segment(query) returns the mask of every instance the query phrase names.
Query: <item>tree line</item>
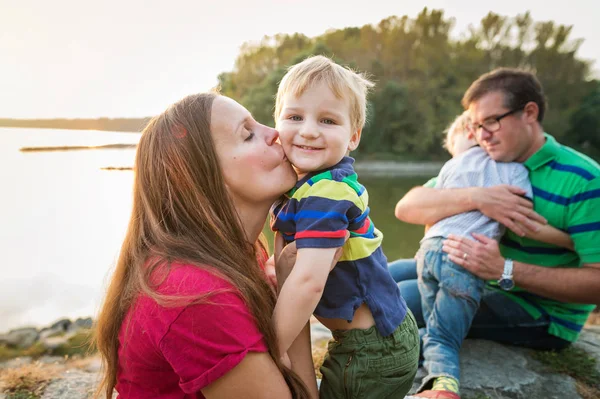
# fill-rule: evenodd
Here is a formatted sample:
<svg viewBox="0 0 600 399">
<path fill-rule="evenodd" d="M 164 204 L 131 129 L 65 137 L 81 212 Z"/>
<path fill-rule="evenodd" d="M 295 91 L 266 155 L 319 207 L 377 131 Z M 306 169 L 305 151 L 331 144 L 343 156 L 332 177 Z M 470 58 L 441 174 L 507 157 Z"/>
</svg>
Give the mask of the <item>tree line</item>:
<svg viewBox="0 0 600 399">
<path fill-rule="evenodd" d="M 535 73 L 545 88 L 549 109 L 543 125 L 545 130 L 553 135 L 561 142 L 596 157 L 600 154 L 600 81 L 591 78 L 591 62 L 576 56 L 582 40 L 571 38 L 572 26 L 561 25 L 551 21 L 535 22 L 529 12 L 512 17 L 503 16 L 490 12 L 480 22 L 458 37 L 451 35 L 455 20 L 444 15 L 444 11 L 424 8 L 415 18 L 392 16 L 374 24 L 328 31 L 318 37 L 308 37 L 302 34 L 281 34 L 265 37 L 258 43 L 247 43 L 242 46 L 233 70 L 219 75 L 219 85 L 223 94 L 236 99 L 250 110 L 259 122 L 273 126 L 274 98 L 278 84 L 288 67 L 311 55 L 325 55 L 342 64 L 367 74 L 377 84 L 369 99 L 368 123 L 364 130 L 360 147 L 355 154 L 359 158 L 422 159 L 440 159 L 448 156 L 441 146 L 443 132 L 447 126 L 462 110 L 460 102 L 466 88 L 481 74 L 501 66 L 524 68 Z"/>
</svg>

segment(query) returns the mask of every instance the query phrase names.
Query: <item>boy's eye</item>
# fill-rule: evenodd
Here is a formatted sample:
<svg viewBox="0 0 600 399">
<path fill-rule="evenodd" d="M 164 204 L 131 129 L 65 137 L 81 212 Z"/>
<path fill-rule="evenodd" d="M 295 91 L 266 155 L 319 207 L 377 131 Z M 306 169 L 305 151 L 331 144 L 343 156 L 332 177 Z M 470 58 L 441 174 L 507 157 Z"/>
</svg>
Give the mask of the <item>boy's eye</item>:
<svg viewBox="0 0 600 399">
<path fill-rule="evenodd" d="M 334 120 L 330 119 L 326 119 L 328 118 L 322 120 L 322 122 L 326 124 L 335 124 L 336 122 Z"/>
<path fill-rule="evenodd" d="M 299 116 L 297 115 L 293 115 L 288 118 L 289 119 L 293 121 L 300 121 L 303 119 Z"/>
</svg>

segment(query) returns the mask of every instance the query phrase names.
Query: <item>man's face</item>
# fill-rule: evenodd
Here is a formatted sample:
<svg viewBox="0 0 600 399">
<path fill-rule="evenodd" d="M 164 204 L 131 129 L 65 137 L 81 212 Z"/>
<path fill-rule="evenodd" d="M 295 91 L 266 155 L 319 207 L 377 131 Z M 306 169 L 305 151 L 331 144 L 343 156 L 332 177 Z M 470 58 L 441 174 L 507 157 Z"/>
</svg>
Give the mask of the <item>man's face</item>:
<svg viewBox="0 0 600 399">
<path fill-rule="evenodd" d="M 512 110 L 505 107 L 505 97 L 504 93 L 497 91 L 488 93 L 470 104 L 469 109 L 472 121 L 475 127 L 474 133 L 477 141 L 495 161 L 504 162 L 524 162 L 532 153 L 534 133 L 530 121 L 531 117 L 521 110 L 504 117 L 499 122 L 500 127 L 497 131 L 491 132 L 482 127 L 476 128 L 480 125 L 487 125 L 486 121 L 494 120 L 498 117 Z"/>
</svg>

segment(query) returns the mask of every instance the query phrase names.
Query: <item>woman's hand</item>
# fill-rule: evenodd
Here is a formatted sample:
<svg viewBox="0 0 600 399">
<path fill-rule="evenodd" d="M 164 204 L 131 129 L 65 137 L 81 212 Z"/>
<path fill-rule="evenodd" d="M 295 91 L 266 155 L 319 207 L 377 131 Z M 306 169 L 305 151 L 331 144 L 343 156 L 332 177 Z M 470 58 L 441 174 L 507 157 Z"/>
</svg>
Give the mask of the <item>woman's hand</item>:
<svg viewBox="0 0 600 399">
<path fill-rule="evenodd" d="M 504 263 L 505 259 L 501 256 L 499 249 L 498 242 L 484 235 L 473 233 L 475 240 L 465 237 L 461 237 L 450 234 L 443 244 L 443 251 L 447 253 L 450 260 L 455 263 L 463 267 L 475 275 L 485 280 L 495 280 L 500 279 L 504 269 Z"/>
<path fill-rule="evenodd" d="M 295 241 L 286 245 L 282 235 L 276 231 L 274 239 L 274 255 L 273 257 L 275 269 L 277 285 L 280 290 L 292 270 L 296 260 L 297 250 Z M 343 247 L 341 247 L 336 250 L 331 266 L 330 264 L 330 272 L 343 254 Z M 350 234 L 347 230 L 345 238 L 345 242 L 349 239 Z M 272 259 L 270 258 L 267 264 Z"/>
<path fill-rule="evenodd" d="M 276 274 L 274 255 L 273 255 L 265 262 L 264 269 L 267 279 L 267 281 L 274 291 L 278 290 L 277 289 L 278 284 Z"/>
</svg>

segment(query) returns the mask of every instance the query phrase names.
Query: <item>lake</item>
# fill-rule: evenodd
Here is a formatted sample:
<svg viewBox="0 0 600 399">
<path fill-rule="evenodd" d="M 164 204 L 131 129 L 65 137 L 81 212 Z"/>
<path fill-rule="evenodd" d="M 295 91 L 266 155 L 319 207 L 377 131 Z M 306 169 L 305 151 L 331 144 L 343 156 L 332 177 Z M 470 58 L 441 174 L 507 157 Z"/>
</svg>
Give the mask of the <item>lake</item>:
<svg viewBox="0 0 600 399">
<path fill-rule="evenodd" d="M 118 255 L 119 249 L 125 233 L 130 212 L 133 175 L 132 171 L 102 170 L 107 167 L 129 167 L 133 165 L 135 149 L 110 149 L 75 151 L 19 152 L 22 147 L 80 146 L 100 146 L 112 144 L 136 144 L 141 134 L 132 133 L 16 128 L 0 128 L 0 179 L 3 188 L 0 200 L 0 250 L 3 255 L 0 270 L 0 333 L 12 328 L 28 325 L 43 326 L 61 317 L 77 318 L 95 315 Z M 395 204 L 411 187 L 421 184 L 434 174 L 425 172 L 418 176 L 376 177 L 359 171 L 360 180 L 369 191 L 371 215 L 375 224 L 384 234 L 383 248 L 389 260 L 413 256 L 423 232 L 422 226 L 409 225 L 396 220 L 393 214 Z"/>
</svg>

